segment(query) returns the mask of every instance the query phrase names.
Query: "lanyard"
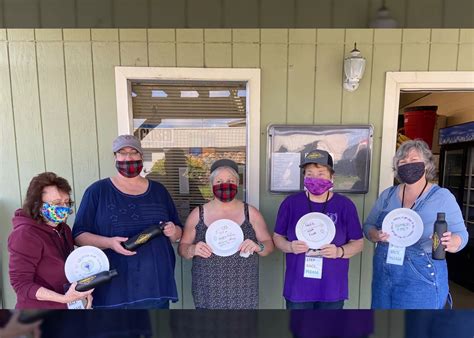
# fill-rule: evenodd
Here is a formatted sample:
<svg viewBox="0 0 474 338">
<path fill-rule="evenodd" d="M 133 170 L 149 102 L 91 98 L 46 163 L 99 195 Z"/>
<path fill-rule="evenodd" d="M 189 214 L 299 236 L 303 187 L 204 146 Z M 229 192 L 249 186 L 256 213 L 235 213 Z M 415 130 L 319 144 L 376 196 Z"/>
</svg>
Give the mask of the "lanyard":
<svg viewBox="0 0 474 338">
<path fill-rule="evenodd" d="M 425 190 L 427 186 L 428 182 L 426 179 L 426 182 L 422 190 L 411 207 L 410 206 L 410 210 L 411 208 L 412 210 L 415 205 L 417 200 L 418 200 Z M 403 187 L 402 198 L 402 209 L 404 205 L 405 190 L 406 186 L 406 183 Z"/>
<path fill-rule="evenodd" d="M 321 213 L 325 214 L 327 204 L 329 197 L 330 192 L 328 190 L 327 194 L 326 199 L 323 206 Z M 313 212 L 311 201 L 309 196 L 309 192 L 306 194 L 309 208 L 310 212 Z"/>
</svg>

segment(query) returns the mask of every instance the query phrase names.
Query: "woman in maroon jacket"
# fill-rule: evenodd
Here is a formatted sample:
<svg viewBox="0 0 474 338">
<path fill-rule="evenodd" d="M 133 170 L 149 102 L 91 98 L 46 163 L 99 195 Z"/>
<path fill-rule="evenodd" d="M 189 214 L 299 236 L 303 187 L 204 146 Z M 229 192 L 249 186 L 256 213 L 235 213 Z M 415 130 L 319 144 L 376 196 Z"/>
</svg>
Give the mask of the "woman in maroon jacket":
<svg viewBox="0 0 474 338">
<path fill-rule="evenodd" d="M 8 248 L 10 256 L 9 267 L 10 281 L 17 295 L 16 309 L 36 308 L 66 309 L 68 303 L 81 299 L 87 299 L 90 308 L 92 290 L 85 292 L 76 292 L 74 282 L 64 295 L 64 285 L 68 282 L 64 270 L 65 260 L 74 248 L 71 230 L 65 222 L 68 216 L 72 211 L 70 196 L 71 188 L 68 182 L 50 171 L 35 176 L 30 183 L 24 203 L 22 208 L 16 211 L 12 220 L 13 228 L 8 240 Z"/>
</svg>

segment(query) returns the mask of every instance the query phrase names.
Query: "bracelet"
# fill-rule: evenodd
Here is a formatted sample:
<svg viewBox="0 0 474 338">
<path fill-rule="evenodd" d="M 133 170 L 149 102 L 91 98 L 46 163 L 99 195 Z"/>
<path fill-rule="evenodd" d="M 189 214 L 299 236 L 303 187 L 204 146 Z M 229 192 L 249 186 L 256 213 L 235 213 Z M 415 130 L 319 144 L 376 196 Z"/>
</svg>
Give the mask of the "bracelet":
<svg viewBox="0 0 474 338">
<path fill-rule="evenodd" d="M 343 246 L 340 246 L 340 247 L 342 250 L 342 255 L 338 258 L 344 258 L 345 252 Z"/>
</svg>

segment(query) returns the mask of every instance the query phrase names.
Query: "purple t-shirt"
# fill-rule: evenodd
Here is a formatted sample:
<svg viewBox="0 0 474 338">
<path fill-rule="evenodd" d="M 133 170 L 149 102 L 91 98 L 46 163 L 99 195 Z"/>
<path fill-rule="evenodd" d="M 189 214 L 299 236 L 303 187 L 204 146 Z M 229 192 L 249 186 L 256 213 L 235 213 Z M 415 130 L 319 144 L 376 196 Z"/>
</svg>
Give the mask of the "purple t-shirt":
<svg viewBox="0 0 474 338">
<path fill-rule="evenodd" d="M 286 261 L 285 282 L 283 296 L 288 300 L 295 302 L 304 302 L 319 301 L 330 302 L 348 299 L 348 281 L 349 259 L 331 259 L 323 258 L 322 279 L 304 278 L 305 254 L 286 253 Z M 339 246 L 346 244 L 351 240 L 355 240 L 363 238 L 361 226 L 355 205 L 350 199 L 344 196 L 334 193 L 331 199 L 326 202 L 325 214 L 331 218 L 335 224 L 336 234 L 332 244 Z M 295 229 L 298 220 L 307 213 L 314 212 L 322 212 L 325 203 L 311 202 L 311 211 L 305 191 L 287 197 L 280 206 L 274 232 L 285 237 L 290 241 L 297 240 Z"/>
</svg>

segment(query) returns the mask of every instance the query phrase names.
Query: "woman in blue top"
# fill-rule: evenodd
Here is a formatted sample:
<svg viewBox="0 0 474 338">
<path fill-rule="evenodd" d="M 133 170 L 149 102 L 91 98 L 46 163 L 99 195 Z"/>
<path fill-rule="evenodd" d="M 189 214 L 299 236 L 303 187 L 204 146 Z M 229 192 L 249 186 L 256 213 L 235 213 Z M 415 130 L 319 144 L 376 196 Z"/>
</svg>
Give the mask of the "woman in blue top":
<svg viewBox="0 0 474 338">
<path fill-rule="evenodd" d="M 96 288 L 94 294 L 95 308 L 169 308 L 169 301 L 177 302 L 178 298 L 174 276 L 175 256 L 171 243 L 176 241 L 181 237 L 182 227 L 174 204 L 169 193 L 163 185 L 157 182 L 148 180 L 139 175 L 143 167 L 143 151 L 139 140 L 131 135 L 121 135 L 114 140 L 112 148 L 115 155 L 115 161 L 118 172 L 116 176 L 97 181 L 86 190 L 76 217 L 73 229 L 73 235 L 78 246 L 90 245 L 102 248 L 108 257 L 111 267 L 117 269 L 119 275 L 110 282 Z M 149 227 L 160 222 L 166 223 L 163 232 L 165 236 L 159 236 L 140 247 L 134 252 L 124 249 L 120 244 Z"/>
<path fill-rule="evenodd" d="M 438 212 L 445 212 L 448 225 L 448 231 L 444 233 L 441 242 L 447 252 L 453 253 L 459 251 L 466 245 L 468 236 L 461 212 L 455 198 L 448 190 L 430 182 L 435 176 L 436 169 L 433 160 L 433 156 L 426 143 L 420 140 L 404 142 L 397 151 L 393 161 L 393 166 L 396 177 L 402 184 L 388 188 L 379 197 L 363 226 L 365 235 L 370 241 L 377 243 L 373 260 L 372 301 L 372 308 L 381 309 L 442 309 L 446 304 L 449 295 L 447 265 L 445 260 L 433 260 L 431 255 L 433 226 Z M 403 265 L 397 265 L 386 263 L 389 246 L 387 242 L 389 235 L 381 230 L 383 219 L 391 210 L 403 207 L 413 209 L 422 219 L 424 228 L 423 233 L 418 242 L 406 248 Z"/>
</svg>

